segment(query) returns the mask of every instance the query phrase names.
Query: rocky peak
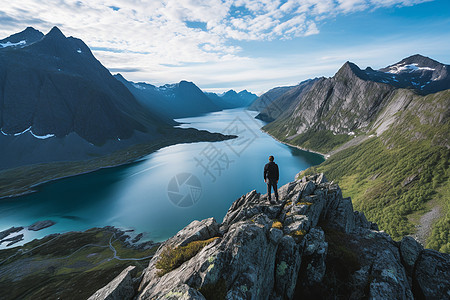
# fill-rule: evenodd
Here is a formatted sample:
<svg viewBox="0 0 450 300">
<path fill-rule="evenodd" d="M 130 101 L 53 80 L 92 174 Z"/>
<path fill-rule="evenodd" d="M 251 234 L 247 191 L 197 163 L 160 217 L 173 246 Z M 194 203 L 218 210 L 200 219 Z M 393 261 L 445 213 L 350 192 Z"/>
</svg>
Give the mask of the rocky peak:
<svg viewBox="0 0 450 300">
<path fill-rule="evenodd" d="M 324 174 L 301 178 L 279 188 L 280 202 L 274 205 L 269 204 L 267 196 L 252 191 L 236 200 L 229 209 L 221 225 L 212 218 L 193 222 L 173 237 L 161 245 L 140 279 L 140 287 L 134 292 L 137 299 L 236 299 L 258 299 L 329 298 L 330 293 L 339 298 L 407 299 L 424 296 L 428 298 L 444 298 L 448 296 L 450 277 L 447 271 L 450 266 L 450 256 L 431 250 L 424 250 L 414 239 L 408 238 L 396 243 L 385 233 L 378 230 L 376 224 L 369 222 L 362 213 L 353 210 L 351 198 L 344 198 L 338 185 L 327 181 Z M 167 256 L 181 257 L 180 251 L 190 249 L 190 255 L 184 257 L 175 265 L 164 265 L 159 261 L 166 261 Z M 201 242 L 202 247 L 191 250 Z"/>
<path fill-rule="evenodd" d="M 56 39 L 58 40 L 67 38 L 65 36 L 57 26 L 55 26 L 45 35 L 44 39 Z"/>
<path fill-rule="evenodd" d="M 406 58 L 395 64 L 389 66 L 385 68 L 380 69 L 380 71 L 385 72 L 387 72 L 394 71 L 402 66 L 415 65 L 413 66 L 422 67 L 434 68 L 444 65 L 439 62 L 428 57 L 420 55 L 421 54 L 416 54 Z M 409 72 L 410 71 L 415 69 L 410 68 Z M 408 72 L 407 68 L 404 69 Z"/>
<path fill-rule="evenodd" d="M 365 72 L 364 72 L 355 64 L 351 62 L 347 61 L 338 71 L 334 76 L 334 78 L 340 80 L 344 80 L 344 81 L 353 79 L 356 77 L 360 79 L 367 80 L 368 78 Z"/>
<path fill-rule="evenodd" d="M 26 29 L 18 33 L 12 35 L 8 37 L 1 40 L 0 41 L 0 45 L 1 43 L 0 49 L 3 47 L 8 47 L 8 44 L 12 46 L 17 45 L 23 47 L 23 46 L 27 46 L 38 41 L 42 39 L 44 35 L 43 33 L 37 30 L 32 27 L 27 27 Z"/>
</svg>

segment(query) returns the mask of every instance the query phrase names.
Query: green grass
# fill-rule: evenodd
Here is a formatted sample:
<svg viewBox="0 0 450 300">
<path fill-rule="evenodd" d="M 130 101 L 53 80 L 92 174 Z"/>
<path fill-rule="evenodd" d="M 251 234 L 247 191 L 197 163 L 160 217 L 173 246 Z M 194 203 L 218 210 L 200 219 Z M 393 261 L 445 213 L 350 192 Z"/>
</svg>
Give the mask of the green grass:
<svg viewBox="0 0 450 300">
<path fill-rule="evenodd" d="M 73 232 L 62 234 L 56 237 L 49 236 L 39 240 L 35 240 L 22 246 L 0 251 L 0 262 L 14 254 L 19 253 L 0 265 L 2 272 L 0 279 L 1 299 L 86 299 L 117 276 L 122 270 L 131 265 L 136 266 L 139 274 L 148 264 L 150 258 L 140 261 L 121 261 L 113 259 L 113 253 L 109 247 L 109 240 L 113 233 L 111 231 L 100 228 L 96 228 L 83 232 Z M 138 250 L 126 247 L 122 242 L 114 240 L 113 244 L 117 251 L 117 255 L 122 258 L 138 258 L 150 256 L 156 252 L 157 246 L 147 250 Z M 32 249 L 41 246 L 25 254 L 24 252 Z"/>
<path fill-rule="evenodd" d="M 381 138 L 373 138 L 359 145 L 342 151 L 336 154 L 319 166 L 308 169 L 305 175 L 324 171 L 329 179 L 337 181 L 341 187 L 345 196 L 351 196 L 356 210 L 364 211 L 369 220 L 377 222 L 381 229 L 386 230 L 395 239 L 399 239 L 403 236 L 414 232 L 414 226 L 408 219 L 408 215 L 424 211 L 425 204 L 436 197 L 438 189 L 448 190 L 449 183 L 448 164 L 450 153 L 446 148 L 432 143 L 427 139 L 411 142 L 407 137 L 395 135 L 392 131 L 383 137 L 388 143 L 393 143 L 389 150 Z M 427 246 L 437 250 L 448 252 L 448 228 L 449 220 L 447 208 L 446 213 L 436 225 L 431 238 Z M 401 185 L 407 177 L 414 174 L 418 175 L 416 180 L 405 186 Z M 448 193 L 440 197 L 444 207 L 448 207 L 450 199 Z M 429 134 L 438 135 L 441 128 L 427 128 Z"/>
<path fill-rule="evenodd" d="M 334 135 L 331 131 L 325 130 L 315 131 L 311 130 L 299 135 L 290 141 L 290 143 L 303 148 L 310 149 L 317 151 L 321 153 L 327 153 L 335 149 L 346 142 L 353 138 L 346 134 L 340 134 Z"/>
<path fill-rule="evenodd" d="M 179 247 L 174 248 L 168 247 L 162 252 L 158 260 L 155 265 L 160 271 L 156 274 L 160 277 L 169 272 L 179 267 L 185 262 L 189 260 L 193 257 L 202 249 L 207 245 L 217 239 L 219 237 L 214 237 L 207 240 L 195 241 L 190 243 L 185 246 Z"/>
</svg>

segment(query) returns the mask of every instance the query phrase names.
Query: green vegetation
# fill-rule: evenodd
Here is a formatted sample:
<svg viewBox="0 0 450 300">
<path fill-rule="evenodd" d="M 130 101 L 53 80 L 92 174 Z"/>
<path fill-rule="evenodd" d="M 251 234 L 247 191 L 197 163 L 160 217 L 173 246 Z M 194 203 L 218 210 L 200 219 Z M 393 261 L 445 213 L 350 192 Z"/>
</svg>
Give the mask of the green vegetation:
<svg viewBox="0 0 450 300">
<path fill-rule="evenodd" d="M 156 274 L 160 277 L 169 272 L 177 268 L 187 261 L 193 257 L 202 249 L 207 245 L 217 239 L 219 237 L 214 237 L 207 240 L 195 241 L 190 243 L 185 246 L 179 247 L 174 248 L 168 247 L 162 252 L 158 260 L 155 265 L 160 271 Z"/>
<path fill-rule="evenodd" d="M 115 233 L 107 229 L 96 228 L 83 232 L 73 232 L 57 235 L 51 235 L 39 240 L 35 240 L 20 247 L 0 251 L 0 267 L 2 271 L 0 281 L 1 299 L 86 299 L 112 280 L 130 265 L 135 265 L 138 274 L 147 266 L 152 255 L 156 252 L 158 245 L 146 250 L 138 250 L 127 246 L 114 237 Z M 113 251 L 108 247 L 111 236 L 113 245 L 117 252 L 117 256 L 123 259 L 131 258 L 140 260 L 119 260 L 114 258 Z"/>
<path fill-rule="evenodd" d="M 347 234 L 337 230 L 324 226 L 324 224 L 318 224 L 325 231 L 325 239 L 328 244 L 328 248 L 326 258 L 326 271 L 323 280 L 320 284 L 309 287 L 302 284 L 309 279 L 306 278 L 307 270 L 311 258 L 305 257 L 302 261 L 299 273 L 299 277 L 297 281 L 294 299 L 329 299 L 332 294 L 334 299 L 349 299 L 352 292 L 352 288 L 350 284 L 353 274 L 362 267 L 359 257 L 361 251 L 360 248 L 365 246 L 360 245 L 361 241 L 354 238 L 351 234 Z"/>
<path fill-rule="evenodd" d="M 262 128 L 267 131 L 274 136 L 282 141 L 302 148 L 309 149 L 323 153 L 327 153 L 335 149 L 346 142 L 352 139 L 352 136 L 345 134 L 338 134 L 336 135 L 332 132 L 328 130 L 317 130 L 311 129 L 304 133 L 300 134 L 296 136 L 290 140 L 286 138 L 296 134 L 296 132 L 289 132 L 286 136 L 285 130 L 286 124 L 281 121 L 275 121 L 270 123 Z"/>
<path fill-rule="evenodd" d="M 321 165 L 306 170 L 301 176 L 324 172 L 329 180 L 333 180 L 339 184 L 343 191 L 344 196 L 351 196 L 355 209 L 364 212 L 369 220 L 376 222 L 380 228 L 386 231 L 395 239 L 400 239 L 405 235 L 415 233 L 415 226 L 419 224 L 422 215 L 430 209 L 431 204 L 440 206 L 439 220 L 432 225 L 431 235 L 426 242 L 426 247 L 449 253 L 450 249 L 450 218 L 449 213 L 450 199 L 449 162 L 450 152 L 448 148 L 450 127 L 448 113 L 450 90 L 422 97 L 415 95 L 407 110 L 398 112 L 396 121 L 380 137 L 372 137 L 360 144 L 341 151 L 333 155 Z"/>
<path fill-rule="evenodd" d="M 327 153 L 333 150 L 344 143 L 352 139 L 352 136 L 345 134 L 339 134 L 335 135 L 330 131 L 326 130 L 316 131 L 311 130 L 297 136 L 289 142 L 295 145 L 308 149 L 313 149 L 321 153 Z"/>
<path fill-rule="evenodd" d="M 444 147 L 432 143 L 427 139 L 411 141 L 410 135 L 415 133 L 407 130 L 408 136 L 396 134 L 391 129 L 381 138 L 373 138 L 361 144 L 342 151 L 336 154 L 319 166 L 308 169 L 305 173 L 306 175 L 318 172 L 325 172 L 328 178 L 339 183 L 345 196 L 351 196 L 356 210 L 364 211 L 369 220 L 377 222 L 381 229 L 386 230 L 393 238 L 398 239 L 405 235 L 414 233 L 414 225 L 407 217 L 413 213 L 423 211 L 425 207 L 425 203 L 439 196 L 438 189 L 449 190 L 448 160 L 450 155 L 450 151 Z M 449 252 L 449 224 L 448 207 L 450 200 L 447 192 L 442 198 L 440 202 L 445 213 L 435 226 L 426 246 L 438 250 Z M 439 127 L 427 128 L 427 134 L 438 135 L 444 130 Z M 392 145 L 388 147 L 383 143 L 383 139 Z M 445 130 L 450 131 L 448 123 Z M 408 119 L 410 127 L 412 123 Z"/>
</svg>

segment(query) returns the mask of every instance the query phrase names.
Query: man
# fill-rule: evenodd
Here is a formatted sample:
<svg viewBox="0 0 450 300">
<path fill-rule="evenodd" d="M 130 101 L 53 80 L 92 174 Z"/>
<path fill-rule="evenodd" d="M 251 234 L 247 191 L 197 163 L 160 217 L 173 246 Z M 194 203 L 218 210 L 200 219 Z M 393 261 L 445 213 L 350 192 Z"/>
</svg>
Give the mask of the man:
<svg viewBox="0 0 450 300">
<path fill-rule="evenodd" d="M 267 184 L 268 198 L 270 202 L 271 203 L 272 203 L 271 198 L 271 188 L 272 186 L 275 194 L 276 201 L 279 201 L 277 188 L 277 184 L 279 179 L 279 172 L 278 165 L 274 162 L 274 158 L 273 156 L 269 156 L 269 163 L 266 164 L 264 168 L 264 180 Z"/>
</svg>

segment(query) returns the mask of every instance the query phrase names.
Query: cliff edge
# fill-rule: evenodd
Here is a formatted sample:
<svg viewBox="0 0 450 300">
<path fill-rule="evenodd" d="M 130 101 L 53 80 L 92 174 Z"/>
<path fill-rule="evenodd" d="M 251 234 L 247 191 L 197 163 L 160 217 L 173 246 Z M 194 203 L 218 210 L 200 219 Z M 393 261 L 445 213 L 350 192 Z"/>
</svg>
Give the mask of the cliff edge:
<svg viewBox="0 0 450 300">
<path fill-rule="evenodd" d="M 349 299 L 442 299 L 450 297 L 450 255 L 424 248 L 410 236 L 399 242 L 393 241 L 389 235 L 379 230 L 376 224 L 369 222 L 362 213 L 353 210 L 351 198 L 344 198 L 338 185 L 327 181 L 324 175 L 320 174 L 303 178 L 285 185 L 279 189 L 280 203 L 271 206 L 266 196 L 252 191 L 236 200 L 229 209 L 221 225 L 212 218 L 193 222 L 162 244 L 142 274 L 130 281 L 126 273 L 120 276 L 133 283 L 134 290 L 119 280 L 114 280 L 102 289 L 102 298 L 95 295 L 90 299 L 106 299 L 107 295 L 121 293 L 116 289 L 128 289 L 128 299 L 289 299 L 301 297 L 320 299 L 324 298 Z"/>
</svg>

